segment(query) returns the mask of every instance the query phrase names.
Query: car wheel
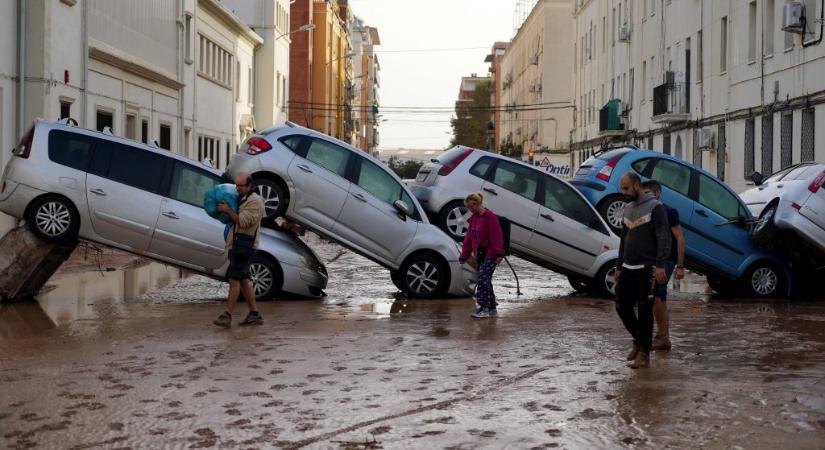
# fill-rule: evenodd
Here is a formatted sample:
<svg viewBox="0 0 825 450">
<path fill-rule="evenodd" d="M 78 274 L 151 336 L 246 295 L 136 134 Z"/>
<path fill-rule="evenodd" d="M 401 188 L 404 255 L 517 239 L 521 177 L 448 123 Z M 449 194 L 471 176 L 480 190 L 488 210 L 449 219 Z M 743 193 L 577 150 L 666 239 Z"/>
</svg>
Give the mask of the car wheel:
<svg viewBox="0 0 825 450">
<path fill-rule="evenodd" d="M 614 277 L 617 267 L 617 261 L 613 260 L 603 265 L 601 269 L 598 272 L 593 282 L 597 288 L 597 293 L 601 296 L 607 298 L 611 298 L 615 297 L 616 289 L 616 282 Z"/>
<path fill-rule="evenodd" d="M 462 201 L 453 201 L 446 205 L 441 211 L 438 217 L 437 224 L 441 228 L 451 237 L 457 241 L 463 241 L 469 226 L 469 221 L 471 214 Z"/>
<path fill-rule="evenodd" d="M 753 242 L 758 245 L 764 245 L 770 243 L 775 238 L 778 233 L 778 229 L 775 224 L 774 220 L 777 209 L 777 204 L 772 204 L 763 210 L 753 230 L 752 237 Z"/>
<path fill-rule="evenodd" d="M 40 238 L 48 242 L 64 245 L 76 243 L 78 237 L 80 222 L 80 217 L 75 207 L 68 199 L 58 196 L 45 196 L 37 199 L 30 205 L 26 219 L 32 232 Z"/>
<path fill-rule="evenodd" d="M 599 212 L 608 224 L 612 231 L 617 234 L 621 231 L 622 225 L 623 211 L 627 202 L 622 196 L 612 196 L 602 202 L 599 207 Z"/>
<path fill-rule="evenodd" d="M 402 265 L 399 271 L 401 290 L 408 294 L 409 296 L 417 298 L 429 298 L 441 295 L 445 293 L 447 289 L 449 280 L 448 270 L 442 262 L 431 256 L 420 254 L 409 257 Z"/>
<path fill-rule="evenodd" d="M 711 288 L 714 291 L 718 294 L 726 297 L 735 296 L 737 292 L 735 283 L 729 280 L 720 277 L 712 276 L 708 276 L 707 279 L 708 284 Z"/>
<path fill-rule="evenodd" d="M 568 281 L 573 289 L 580 293 L 592 293 L 593 287 L 591 281 L 580 277 L 574 276 L 568 276 Z"/>
<path fill-rule="evenodd" d="M 775 265 L 766 261 L 755 262 L 747 271 L 742 280 L 744 291 L 746 295 L 752 298 L 769 298 L 778 296 L 784 293 L 786 283 L 784 273 Z"/>
<path fill-rule="evenodd" d="M 282 276 L 280 267 L 278 263 L 272 259 L 261 255 L 255 255 L 252 259 L 249 269 L 250 278 L 255 292 L 256 300 L 264 300 L 273 298 L 282 288 Z"/>
<path fill-rule="evenodd" d="M 263 178 L 259 178 L 254 181 L 254 189 L 262 198 L 264 205 L 264 215 L 263 219 L 269 223 L 273 222 L 276 218 L 281 216 L 285 213 L 287 205 L 287 193 L 283 186 L 279 183 L 269 179 Z"/>
</svg>

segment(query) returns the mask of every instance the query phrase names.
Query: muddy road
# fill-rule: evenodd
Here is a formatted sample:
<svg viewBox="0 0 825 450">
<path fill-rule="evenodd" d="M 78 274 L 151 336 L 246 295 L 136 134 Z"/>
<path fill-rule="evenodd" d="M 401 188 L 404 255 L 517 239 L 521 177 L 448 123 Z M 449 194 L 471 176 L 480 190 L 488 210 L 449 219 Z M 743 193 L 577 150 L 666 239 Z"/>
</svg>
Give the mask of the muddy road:
<svg viewBox="0 0 825 450">
<path fill-rule="evenodd" d="M 18 449 L 157 448 L 492 448 L 592 448 L 825 449 L 825 302 L 760 302 L 709 299 L 699 281 L 686 282 L 670 301 L 673 351 L 653 354 L 650 369 L 632 371 L 623 362 L 630 343 L 610 301 L 575 295 L 563 277 L 514 259 L 522 284 L 520 297 L 508 269 L 500 268 L 495 279 L 501 303 L 498 319 L 471 319 L 471 299 L 408 300 L 398 296 L 385 270 L 332 245 L 315 244 L 330 269 L 329 297 L 321 300 L 281 300 L 262 304 L 263 327 L 218 329 L 210 323 L 221 311 L 224 285 L 196 276 L 134 301 L 66 301 L 67 307 L 42 308 L 37 304 L 3 305 L 0 314 L 0 448 Z"/>
</svg>

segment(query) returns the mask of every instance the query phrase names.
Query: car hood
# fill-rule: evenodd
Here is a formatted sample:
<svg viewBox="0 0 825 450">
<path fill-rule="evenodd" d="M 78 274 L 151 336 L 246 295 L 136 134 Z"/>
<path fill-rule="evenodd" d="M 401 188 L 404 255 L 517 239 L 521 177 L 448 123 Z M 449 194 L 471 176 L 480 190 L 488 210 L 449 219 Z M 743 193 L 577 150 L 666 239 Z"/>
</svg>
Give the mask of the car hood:
<svg viewBox="0 0 825 450">
<path fill-rule="evenodd" d="M 261 231 L 261 250 L 271 251 L 275 258 L 282 259 L 286 262 L 295 265 L 302 263 L 307 264 L 313 269 L 324 267 L 316 253 L 303 241 L 298 237 L 290 233 L 283 231 L 264 228 Z M 298 258 L 298 260 L 292 260 L 287 255 L 278 250 L 284 248 L 292 250 Z"/>
</svg>

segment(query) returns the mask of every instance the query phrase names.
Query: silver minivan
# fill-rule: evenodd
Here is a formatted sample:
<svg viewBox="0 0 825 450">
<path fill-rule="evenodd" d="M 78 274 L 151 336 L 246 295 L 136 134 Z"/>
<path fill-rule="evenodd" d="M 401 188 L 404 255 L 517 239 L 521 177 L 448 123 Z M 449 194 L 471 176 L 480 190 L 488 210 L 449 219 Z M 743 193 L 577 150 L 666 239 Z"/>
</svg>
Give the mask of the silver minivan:
<svg viewBox="0 0 825 450">
<path fill-rule="evenodd" d="M 163 150 L 104 133 L 71 126 L 66 119 L 56 124 L 38 119 L 14 150 L 14 155 L 5 169 L 0 190 L 0 211 L 24 220 L 35 234 L 47 241 L 64 243 L 73 242 L 80 238 L 108 245 L 220 279 L 224 277 L 228 265 L 223 234 L 225 225 L 208 216 L 203 207 L 204 193 L 212 187 L 224 182 L 220 172 Z M 327 283 L 326 269 L 313 252 L 298 238 L 284 232 L 263 229 L 260 246 L 249 270 L 258 298 L 268 298 L 282 292 L 306 296 L 322 296 Z"/>
<path fill-rule="evenodd" d="M 469 214 L 462 201 L 469 192 L 480 191 L 485 195 L 485 204 L 498 214 L 507 218 L 511 224 L 511 248 L 513 253 L 529 261 L 567 276 L 572 286 L 578 290 L 595 292 L 606 296 L 613 293 L 614 285 L 613 275 L 618 254 L 619 239 L 580 192 L 564 180 L 522 162 L 497 154 L 462 146 L 457 146 L 422 166 L 412 187 L 412 191 L 430 215 L 435 218 L 434 222 L 456 240 L 462 240 L 467 230 Z"/>
<path fill-rule="evenodd" d="M 459 249 L 455 242 L 428 221 L 427 217 L 402 180 L 381 161 L 352 146 L 323 134 L 291 123 L 268 129 L 247 138 L 229 164 L 228 175 L 234 178 L 240 172 L 248 173 L 254 178 L 257 192 L 263 197 L 268 221 L 283 215 L 389 269 L 393 283 L 401 290 L 414 297 L 432 297 L 448 293 L 461 296 L 471 294 L 476 272 L 458 263 Z"/>
</svg>

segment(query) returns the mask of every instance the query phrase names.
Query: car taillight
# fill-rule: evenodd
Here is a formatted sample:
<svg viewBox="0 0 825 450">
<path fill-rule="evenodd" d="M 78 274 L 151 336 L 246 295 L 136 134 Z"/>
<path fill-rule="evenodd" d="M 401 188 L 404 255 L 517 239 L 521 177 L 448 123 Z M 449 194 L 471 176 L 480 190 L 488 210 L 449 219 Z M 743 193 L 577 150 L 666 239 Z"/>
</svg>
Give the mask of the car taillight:
<svg viewBox="0 0 825 450">
<path fill-rule="evenodd" d="M 809 185 L 808 189 L 813 193 L 817 193 L 818 191 L 822 186 L 825 181 L 825 171 L 824 171 Z"/>
<path fill-rule="evenodd" d="M 615 167 L 623 155 L 619 155 L 610 160 L 598 173 L 596 176 L 599 179 L 605 181 L 610 181 L 611 176 Z"/>
<path fill-rule="evenodd" d="M 259 137 L 253 137 L 248 139 L 246 153 L 250 155 L 257 155 L 263 153 L 272 149 L 271 144 L 264 139 Z"/>
<path fill-rule="evenodd" d="M 468 149 L 463 152 L 451 160 L 452 161 L 445 162 L 439 170 L 438 175 L 443 176 L 449 175 L 457 166 L 473 152 L 473 149 Z"/>
<path fill-rule="evenodd" d="M 28 158 L 31 152 L 31 148 L 33 140 L 34 126 L 32 126 L 21 140 L 16 148 L 14 149 L 13 154 L 18 157 L 23 158 Z"/>
</svg>

